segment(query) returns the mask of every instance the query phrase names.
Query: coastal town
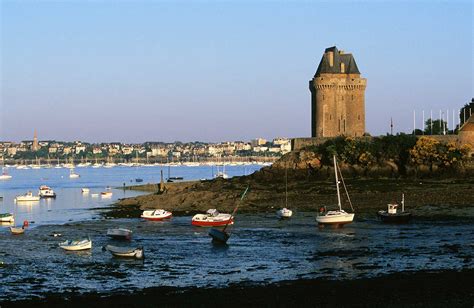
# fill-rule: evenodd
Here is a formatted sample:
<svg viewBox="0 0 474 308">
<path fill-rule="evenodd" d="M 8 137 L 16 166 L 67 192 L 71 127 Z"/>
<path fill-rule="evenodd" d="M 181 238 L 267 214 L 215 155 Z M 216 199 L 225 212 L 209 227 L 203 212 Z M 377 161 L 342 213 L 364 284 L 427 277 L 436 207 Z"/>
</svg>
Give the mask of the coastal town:
<svg viewBox="0 0 474 308">
<path fill-rule="evenodd" d="M 47 164 L 59 162 L 84 162 L 88 161 L 93 162 L 147 162 L 151 163 L 156 162 L 164 163 L 169 162 L 188 162 L 195 163 L 212 161 L 217 162 L 271 162 L 291 151 L 291 140 L 287 138 L 276 138 L 269 141 L 262 138 L 257 138 L 248 142 L 238 141 L 214 143 L 198 142 L 175 142 L 171 143 L 157 142 L 147 142 L 140 144 L 128 144 L 119 142 L 101 143 L 90 143 L 78 141 L 71 142 L 51 141 L 38 141 L 36 130 L 33 140 L 22 141 L 18 143 L 12 142 L 0 141 L 0 152 L 5 163 L 43 163 Z"/>
</svg>

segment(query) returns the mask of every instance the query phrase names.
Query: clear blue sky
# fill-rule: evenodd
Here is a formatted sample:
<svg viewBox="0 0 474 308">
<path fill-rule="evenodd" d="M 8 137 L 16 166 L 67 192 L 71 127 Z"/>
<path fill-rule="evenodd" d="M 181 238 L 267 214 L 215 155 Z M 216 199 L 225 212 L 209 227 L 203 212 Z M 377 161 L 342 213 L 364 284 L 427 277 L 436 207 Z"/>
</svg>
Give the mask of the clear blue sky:
<svg viewBox="0 0 474 308">
<path fill-rule="evenodd" d="M 149 140 L 162 141 L 205 141 L 248 140 L 255 137 L 294 137 L 310 135 L 310 94 L 307 83 L 313 76 L 325 48 L 335 45 L 340 49 L 353 53 L 362 75 L 368 79 L 366 94 L 366 129 L 373 135 L 386 134 L 392 116 L 396 131 L 411 131 L 413 124 L 413 109 L 417 110 L 417 122 L 421 123 L 421 110 L 433 110 L 437 117 L 440 109 L 458 109 L 473 97 L 473 2 L 439 2 L 435 1 L 371 2 L 227 1 L 104 1 L 1 1 L 1 78 L 0 139 L 17 141 L 32 138 L 33 130 L 37 128 L 40 139 L 140 142 Z"/>
</svg>

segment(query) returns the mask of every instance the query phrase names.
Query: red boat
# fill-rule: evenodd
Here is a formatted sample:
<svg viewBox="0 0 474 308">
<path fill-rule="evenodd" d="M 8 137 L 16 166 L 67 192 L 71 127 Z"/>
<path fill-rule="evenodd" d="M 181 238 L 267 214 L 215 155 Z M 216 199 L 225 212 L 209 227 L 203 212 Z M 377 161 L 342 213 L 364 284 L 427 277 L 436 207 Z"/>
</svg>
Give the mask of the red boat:
<svg viewBox="0 0 474 308">
<path fill-rule="evenodd" d="M 207 227 L 224 226 L 233 224 L 233 218 L 231 214 L 226 214 L 220 213 L 215 209 L 210 209 L 205 213 L 207 214 L 197 214 L 193 216 L 192 221 L 192 225 L 196 226 Z"/>
<path fill-rule="evenodd" d="M 141 217 L 147 220 L 154 221 L 160 221 L 166 219 L 171 218 L 172 214 L 173 213 L 162 209 L 158 209 L 156 210 L 147 210 L 142 213 Z"/>
</svg>

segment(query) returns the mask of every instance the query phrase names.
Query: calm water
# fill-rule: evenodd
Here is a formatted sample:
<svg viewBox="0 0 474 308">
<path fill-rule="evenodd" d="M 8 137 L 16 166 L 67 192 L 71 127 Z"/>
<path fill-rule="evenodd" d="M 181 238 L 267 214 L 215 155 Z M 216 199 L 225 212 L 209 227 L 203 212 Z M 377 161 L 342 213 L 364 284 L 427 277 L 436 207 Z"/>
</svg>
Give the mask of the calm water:
<svg viewBox="0 0 474 308">
<path fill-rule="evenodd" d="M 16 224 L 20 224 L 25 220 L 33 221 L 32 227 L 43 224 L 58 224 L 70 221 L 80 221 L 97 217 L 98 211 L 93 209 L 106 207 L 120 198 L 131 197 L 141 194 L 141 192 L 112 189 L 113 194 L 111 198 L 100 198 L 100 192 L 106 191 L 106 187 L 120 187 L 124 184 L 129 185 L 159 182 L 161 167 L 155 166 L 151 167 L 133 167 L 95 168 L 76 168 L 75 172 L 81 175 L 78 179 L 69 179 L 69 169 L 36 169 L 18 170 L 13 168 L 9 168 L 9 174 L 13 176 L 12 180 L 0 181 L 0 196 L 3 196 L 3 202 L 0 198 L 0 213 L 12 212 L 15 216 Z M 216 170 L 209 166 L 190 167 L 182 166 L 170 167 L 170 176 L 182 176 L 186 180 L 193 180 L 212 177 Z M 57 195 L 57 199 L 44 199 L 37 202 L 13 202 L 16 196 L 31 191 L 36 195 L 40 185 L 47 185 L 54 189 Z M 251 165 L 247 166 L 226 166 L 226 173 L 230 176 L 234 176 L 252 173 L 262 167 L 259 165 Z M 82 187 L 90 188 L 90 194 L 84 194 L 80 192 Z M 163 167 L 164 178 L 168 176 L 168 167 Z M 142 183 L 135 183 L 136 178 L 144 179 Z M 92 196 L 98 192 L 99 196 Z"/>
<path fill-rule="evenodd" d="M 313 213 L 296 212 L 291 220 L 278 221 L 274 214 L 238 214 L 228 246 L 214 246 L 207 235 L 208 229 L 191 226 L 191 217 L 176 217 L 166 222 L 149 222 L 138 219 L 103 219 L 98 215 L 90 215 L 92 219 L 56 224 L 45 223 L 29 230 L 24 235 L 12 236 L 6 228 L 0 228 L 0 258 L 5 264 L 0 269 L 0 298 L 19 298 L 40 296 L 46 292 L 130 291 L 153 286 L 224 286 L 236 283 L 266 283 L 290 279 L 311 278 L 350 279 L 407 270 L 431 270 L 473 268 L 474 250 L 474 216 L 460 217 L 448 221 L 418 220 L 405 226 L 384 225 L 377 221 L 374 214 L 356 215 L 356 221 L 342 229 L 317 229 Z M 115 259 L 101 248 L 107 244 L 143 246 L 145 250 L 145 260 L 141 261 Z M 93 239 L 93 250 L 86 252 L 68 253 L 57 247 L 57 243 L 67 238 L 76 238 L 87 235 Z M 127 227 L 134 231 L 133 240 L 129 243 L 114 242 L 106 237 L 107 228 L 120 226 Z M 64 234 L 61 238 L 49 236 L 55 231 Z M 101 190 L 105 183 L 97 183 L 97 190 Z M 124 180 L 116 177 L 117 184 Z"/>
</svg>

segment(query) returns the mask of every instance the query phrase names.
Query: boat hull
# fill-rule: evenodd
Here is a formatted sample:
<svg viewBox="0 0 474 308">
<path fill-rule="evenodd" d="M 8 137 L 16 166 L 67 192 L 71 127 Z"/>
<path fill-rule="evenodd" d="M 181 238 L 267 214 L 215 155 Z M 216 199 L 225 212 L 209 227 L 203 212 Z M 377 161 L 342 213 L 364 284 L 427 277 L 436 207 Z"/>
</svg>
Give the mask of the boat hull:
<svg viewBox="0 0 474 308">
<path fill-rule="evenodd" d="M 25 231 L 25 229 L 24 228 L 20 228 L 10 227 L 10 230 L 13 235 L 19 235 L 24 233 Z"/>
<path fill-rule="evenodd" d="M 348 224 L 353 222 L 354 214 L 352 213 L 347 213 L 343 212 L 345 213 L 341 213 L 334 215 L 324 215 L 318 216 L 317 215 L 316 220 L 319 226 L 325 226 L 325 225 L 337 227 L 342 227 L 343 225 Z"/>
<path fill-rule="evenodd" d="M 225 244 L 226 244 L 230 236 L 228 233 L 222 230 L 211 228 L 209 232 L 209 236 L 211 236 L 214 243 Z"/>
<path fill-rule="evenodd" d="M 215 227 L 220 226 L 231 225 L 234 223 L 232 219 L 225 219 L 227 220 L 213 221 L 209 221 L 211 220 L 206 221 L 202 221 L 192 220 L 192 225 L 202 227 Z"/>
<path fill-rule="evenodd" d="M 143 219 L 151 221 L 160 221 L 164 220 L 169 219 L 172 217 L 172 213 L 167 211 L 160 212 L 160 214 L 159 215 L 155 215 L 155 211 L 144 211 L 141 216 Z"/>
<path fill-rule="evenodd" d="M 62 243 L 61 244 L 60 242 L 59 247 L 67 251 L 76 251 L 87 250 L 92 248 L 92 242 L 90 241 L 85 241 L 74 243 L 71 242 L 71 241 L 67 241 Z"/>
<path fill-rule="evenodd" d="M 385 211 L 380 211 L 379 210 L 378 215 L 382 222 L 386 223 L 401 224 L 409 223 L 412 218 L 412 217 L 411 213 L 407 213 L 407 212 L 395 214 L 390 214 Z"/>
<path fill-rule="evenodd" d="M 144 257 L 144 253 L 143 248 L 133 248 L 129 249 L 129 248 L 118 247 L 110 245 L 107 245 L 106 248 L 114 257 L 125 258 L 130 258 L 143 259 Z"/>
<path fill-rule="evenodd" d="M 0 216 L 0 222 L 13 222 L 14 220 L 14 219 L 13 215 L 3 215 L 5 216 Z"/>
<path fill-rule="evenodd" d="M 112 239 L 121 240 L 131 240 L 132 235 L 132 231 L 127 229 L 109 229 L 107 232 L 107 236 L 111 237 Z"/>
</svg>

